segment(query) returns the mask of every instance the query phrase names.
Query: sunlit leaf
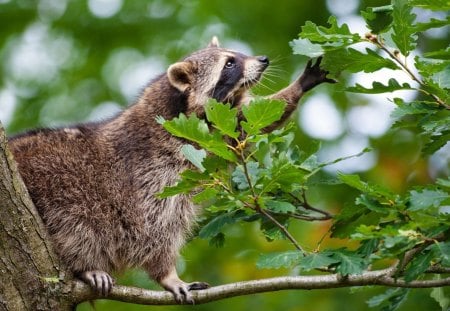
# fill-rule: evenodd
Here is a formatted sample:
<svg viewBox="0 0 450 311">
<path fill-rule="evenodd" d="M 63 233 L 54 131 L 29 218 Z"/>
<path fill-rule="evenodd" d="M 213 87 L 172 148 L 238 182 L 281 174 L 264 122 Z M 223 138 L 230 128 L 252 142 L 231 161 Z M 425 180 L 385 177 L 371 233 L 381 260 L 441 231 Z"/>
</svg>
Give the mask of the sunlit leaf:
<svg viewBox="0 0 450 311">
<path fill-rule="evenodd" d="M 409 0 L 392 0 L 393 8 L 393 28 L 394 32 L 392 38 L 395 43 L 402 54 L 406 56 L 415 48 L 417 39 L 417 35 L 415 33 L 414 23 L 416 15 L 412 13 L 412 7 L 409 2 Z"/>
<path fill-rule="evenodd" d="M 377 71 L 384 68 L 394 69 L 398 69 L 398 66 L 391 60 L 381 56 L 374 51 L 366 47 L 366 53 L 360 52 L 352 48 L 347 49 L 339 49 L 325 54 L 323 62 L 324 67 L 332 73 L 336 73 L 337 74 L 343 71 L 348 71 L 353 73 L 360 72 L 364 72 L 368 73 Z"/>
<path fill-rule="evenodd" d="M 293 54 L 303 55 L 311 58 L 315 58 L 320 56 L 324 54 L 324 50 L 322 46 L 319 44 L 315 44 L 310 41 L 311 40 L 305 39 L 295 39 L 289 43 L 293 51 Z"/>
<path fill-rule="evenodd" d="M 353 87 L 347 87 L 345 90 L 348 92 L 361 93 L 370 94 L 374 94 L 390 92 L 403 89 L 414 89 L 407 83 L 400 84 L 393 78 L 389 79 L 387 86 L 381 83 L 376 81 L 372 83 L 372 88 L 366 88 L 362 86 L 359 84 L 357 84 Z"/>
<path fill-rule="evenodd" d="M 222 136 L 217 132 L 211 134 L 205 121 L 200 119 L 194 115 L 187 117 L 183 114 L 180 114 L 180 116 L 171 120 L 165 120 L 162 124 L 165 129 L 172 134 L 178 137 L 184 138 L 197 143 L 203 148 L 229 161 L 235 161 L 236 158 L 234 153 L 228 148 L 227 144 L 223 141 Z"/>
<path fill-rule="evenodd" d="M 242 107 L 242 112 L 246 120 L 241 122 L 242 127 L 248 135 L 253 135 L 259 133 L 262 129 L 272 124 L 280 119 L 284 112 L 285 102 L 275 100 L 261 99 L 250 102 L 250 104 Z"/>
<path fill-rule="evenodd" d="M 448 0 L 410 0 L 410 4 L 414 6 L 420 7 L 426 9 L 443 11 L 448 10 L 450 10 L 450 4 Z"/>
<path fill-rule="evenodd" d="M 253 186 L 258 180 L 259 179 L 261 170 L 259 168 L 259 164 L 256 162 L 247 162 L 246 168 L 242 165 L 237 166 L 233 173 L 232 174 L 232 179 L 233 181 L 240 190 L 244 190 L 249 188 L 250 186 L 248 178 L 249 178 Z"/>
<path fill-rule="evenodd" d="M 439 303 L 439 305 L 441 308 L 441 310 L 448 310 L 450 303 L 450 298 L 446 296 L 444 289 L 441 287 L 435 287 L 437 288 L 433 288 L 430 294 L 430 297 L 434 299 L 435 301 Z M 441 278 L 439 274 L 435 278 L 435 279 L 439 279 Z"/>
<path fill-rule="evenodd" d="M 354 33 L 351 33 L 347 24 L 342 24 L 342 26 L 338 26 L 336 17 L 331 15 L 328 21 L 329 27 L 319 26 L 308 20 L 303 27 L 302 25 L 302 30 L 300 34 L 300 38 L 307 39 L 313 42 L 335 42 L 339 45 L 343 45 L 346 43 L 352 44 L 361 41 L 360 36 Z"/>
<path fill-rule="evenodd" d="M 229 136 L 233 138 L 237 138 L 239 134 L 236 130 L 237 124 L 237 108 L 231 108 L 229 104 L 223 104 L 211 99 L 205 106 L 205 110 L 207 118 L 211 123 L 212 121 L 213 126 L 219 130 L 224 134 Z"/>
<path fill-rule="evenodd" d="M 206 156 L 206 152 L 202 149 L 198 150 L 190 144 L 186 144 L 182 146 L 181 151 L 186 158 L 187 159 L 202 172 L 206 170 L 202 164 L 202 163 Z"/>
</svg>

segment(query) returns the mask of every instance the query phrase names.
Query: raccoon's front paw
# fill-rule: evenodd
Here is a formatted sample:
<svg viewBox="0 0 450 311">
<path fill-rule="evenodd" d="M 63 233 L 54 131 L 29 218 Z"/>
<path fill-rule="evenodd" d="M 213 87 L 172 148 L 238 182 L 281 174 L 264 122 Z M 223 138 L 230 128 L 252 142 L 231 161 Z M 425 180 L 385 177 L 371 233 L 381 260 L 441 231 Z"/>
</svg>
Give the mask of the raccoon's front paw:
<svg viewBox="0 0 450 311">
<path fill-rule="evenodd" d="M 209 288 L 210 286 L 209 284 L 204 282 L 200 282 L 186 283 L 180 280 L 172 280 L 174 281 L 164 284 L 164 288 L 169 291 L 173 294 L 176 301 L 181 304 L 181 303 L 194 304 L 194 300 L 190 291 L 195 290 L 201 290 Z"/>
<path fill-rule="evenodd" d="M 321 68 L 320 65 L 323 57 L 319 57 L 314 65 L 311 60 L 309 60 L 305 69 L 301 77 L 299 78 L 299 82 L 303 92 L 307 92 L 307 91 L 324 82 L 329 83 L 336 83 L 337 81 L 333 79 L 327 77 L 329 72 Z"/>
<path fill-rule="evenodd" d="M 97 270 L 91 271 L 84 271 L 77 276 L 86 283 L 90 285 L 94 291 L 103 296 L 107 296 L 110 292 L 115 282 L 113 278 L 107 273 L 103 271 Z"/>
</svg>

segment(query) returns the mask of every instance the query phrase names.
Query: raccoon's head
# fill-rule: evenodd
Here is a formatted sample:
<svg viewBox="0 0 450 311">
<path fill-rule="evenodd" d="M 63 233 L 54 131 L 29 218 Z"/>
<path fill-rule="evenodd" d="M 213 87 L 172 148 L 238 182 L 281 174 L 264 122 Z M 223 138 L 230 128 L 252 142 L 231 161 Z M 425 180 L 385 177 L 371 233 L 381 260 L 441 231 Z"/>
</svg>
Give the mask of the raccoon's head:
<svg viewBox="0 0 450 311">
<path fill-rule="evenodd" d="M 176 88 L 188 96 L 189 105 L 199 106 L 203 106 L 206 102 L 208 98 L 213 98 L 220 102 L 229 103 L 233 106 L 238 106 L 244 101 L 248 90 L 260 80 L 262 74 L 269 64 L 269 59 L 265 56 L 248 56 L 238 52 L 218 47 L 219 43 L 216 37 L 214 37 L 208 47 L 193 53 L 185 58 L 181 61 L 174 64 L 169 67 L 167 73 L 170 83 Z"/>
</svg>

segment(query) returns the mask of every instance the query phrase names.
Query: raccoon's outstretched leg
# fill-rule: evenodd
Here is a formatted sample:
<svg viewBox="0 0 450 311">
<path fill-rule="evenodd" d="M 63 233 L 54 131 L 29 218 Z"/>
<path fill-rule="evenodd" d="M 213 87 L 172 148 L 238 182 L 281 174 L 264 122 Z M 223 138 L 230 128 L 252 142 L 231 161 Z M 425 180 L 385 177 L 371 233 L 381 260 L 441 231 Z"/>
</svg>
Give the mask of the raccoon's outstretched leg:
<svg viewBox="0 0 450 311">
<path fill-rule="evenodd" d="M 113 278 L 107 273 L 103 271 L 97 270 L 91 271 L 85 271 L 80 273 L 76 273 L 76 276 L 86 283 L 91 286 L 94 291 L 103 296 L 107 296 L 110 292 L 115 282 Z"/>
<path fill-rule="evenodd" d="M 169 274 L 165 277 L 159 280 L 160 285 L 164 287 L 165 289 L 169 291 L 174 295 L 175 299 L 179 304 L 184 302 L 190 304 L 194 304 L 194 300 L 190 291 L 195 290 L 200 290 L 209 288 L 211 286 L 207 283 L 203 282 L 197 282 L 187 283 L 181 280 L 178 276 L 174 267 Z"/>
<path fill-rule="evenodd" d="M 338 81 L 326 77 L 329 72 L 320 68 L 322 57 L 319 57 L 314 65 L 311 59 L 309 60 L 303 73 L 299 78 L 287 87 L 272 95 L 267 98 L 281 100 L 286 102 L 286 106 L 285 111 L 281 119 L 268 127 L 263 130 L 269 132 L 282 125 L 282 124 L 292 113 L 296 109 L 298 102 L 305 92 L 306 92 L 318 85 L 325 82 L 330 83 L 335 83 Z"/>
</svg>

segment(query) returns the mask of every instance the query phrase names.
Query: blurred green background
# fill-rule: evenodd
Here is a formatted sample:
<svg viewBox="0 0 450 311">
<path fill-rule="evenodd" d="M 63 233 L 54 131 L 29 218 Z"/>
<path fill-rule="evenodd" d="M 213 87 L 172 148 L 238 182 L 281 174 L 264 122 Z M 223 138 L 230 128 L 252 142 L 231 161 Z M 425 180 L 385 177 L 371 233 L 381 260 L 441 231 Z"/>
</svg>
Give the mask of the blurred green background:
<svg viewBox="0 0 450 311">
<path fill-rule="evenodd" d="M 292 55 L 288 42 L 297 38 L 301 26 L 308 20 L 324 25 L 331 14 L 336 15 L 341 23 L 348 23 L 353 31 L 364 34 L 364 24 L 359 15 L 361 8 L 389 4 L 386 0 L 370 0 L 238 1 L 196 0 L 192 1 L 62 0 L 0 0 L 0 119 L 10 135 L 35 127 L 50 127 L 105 118 L 132 103 L 146 83 L 182 56 L 207 45 L 213 35 L 219 36 L 222 46 L 250 54 L 270 56 L 272 69 L 254 93 L 269 94 L 285 86 L 300 73 L 307 59 Z M 410 185 L 426 183 L 435 177 L 449 175 L 449 145 L 426 160 L 420 156 L 421 138 L 409 129 L 389 130 L 391 123 L 389 114 L 393 107 L 386 97 L 403 96 L 414 99 L 414 92 L 373 96 L 359 96 L 341 91 L 343 85 L 356 82 L 367 85 L 374 79 L 388 78 L 392 73 L 373 75 L 340 77 L 340 84 L 319 86 L 303 99 L 302 106 L 293 118 L 299 122 L 298 143 L 306 148 L 312 139 L 320 139 L 324 145 L 318 156 L 324 161 L 357 153 L 367 146 L 374 147 L 374 152 L 330 167 L 322 175 L 334 174 L 338 170 L 361 173 L 364 177 L 400 193 Z M 260 278 L 293 274 L 297 271 L 255 269 L 255 262 L 260 253 L 290 249 L 289 243 L 282 241 L 269 243 L 262 237 L 256 224 L 240 224 L 227 228 L 227 239 L 224 248 L 209 246 L 207 241 L 196 238 L 188 243 L 179 262 L 179 269 L 182 279 L 206 281 L 213 285 Z M 235 298 L 193 307 L 149 307 L 106 301 L 96 302 L 96 310 L 183 310 L 187 309 L 204 310 L 368 310 L 366 300 L 375 294 L 383 292 L 384 288 L 370 288 L 365 290 L 353 289 L 278 292 Z M 337 184 L 309 189 L 308 197 L 312 204 L 335 213 L 344 205 L 352 203 L 355 194 Z M 330 222 L 316 224 L 297 222 L 289 228 L 308 250 L 314 249 L 330 227 Z M 419 52 L 425 52 L 448 46 L 448 27 L 430 31 L 420 37 Z M 439 310 L 438 304 L 429 297 L 429 290 L 413 290 L 401 310 Z M 158 288 L 141 270 L 133 270 L 118 278 L 118 283 L 153 288 Z M 346 241 L 326 238 L 321 247 L 345 246 Z M 418 11 L 418 19 L 430 19 L 428 12 Z M 82 304 L 76 310 L 91 310 L 90 304 Z"/>
</svg>

